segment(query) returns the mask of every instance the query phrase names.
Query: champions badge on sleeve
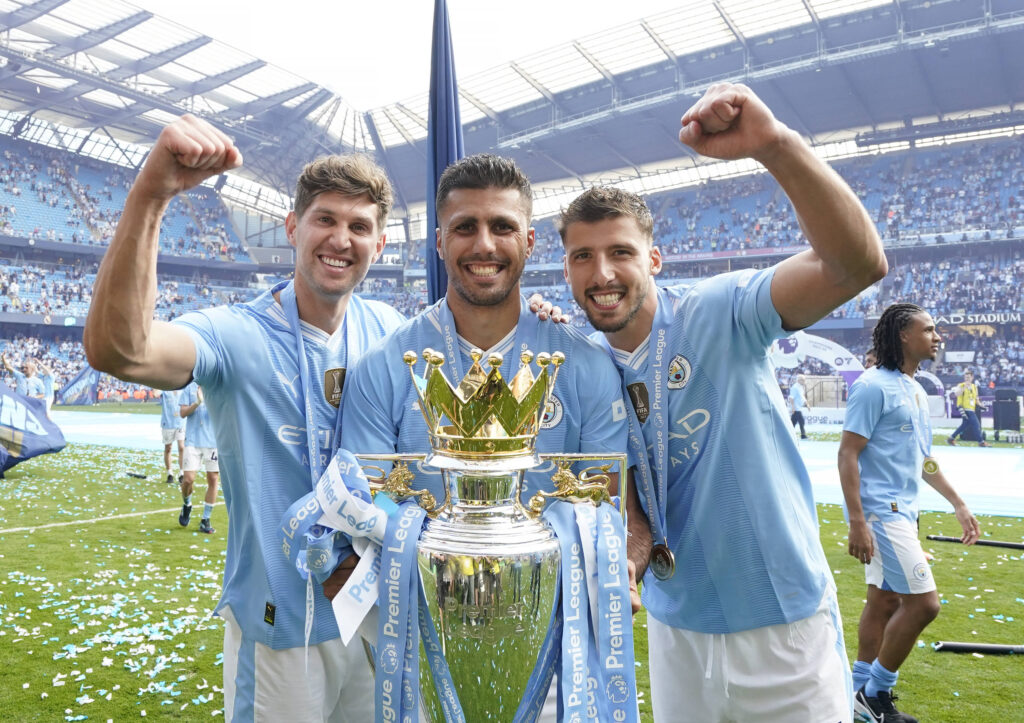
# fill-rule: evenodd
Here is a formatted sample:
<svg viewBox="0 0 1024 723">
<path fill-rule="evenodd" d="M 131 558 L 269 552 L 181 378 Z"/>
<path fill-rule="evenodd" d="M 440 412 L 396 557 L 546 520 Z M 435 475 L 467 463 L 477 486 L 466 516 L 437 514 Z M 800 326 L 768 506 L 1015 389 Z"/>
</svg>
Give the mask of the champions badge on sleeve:
<svg viewBox="0 0 1024 723">
<path fill-rule="evenodd" d="M 415 372 L 420 357 L 412 351 L 404 355 L 428 429 L 430 454 L 351 455 L 341 450 L 309 499 L 318 510 L 305 518 L 317 532 L 312 536 L 286 521 L 282 528 L 293 560 L 298 540 L 321 541 L 325 524 L 345 534 L 363 559 L 333 604 L 343 638 L 350 638 L 368 611 L 367 598 L 372 596 L 378 607 L 376 639 L 371 646 L 376 679 L 375 699 L 377 720 L 417 720 L 419 708 L 431 723 L 491 720 L 524 723 L 537 719 L 556 669 L 560 670 L 559 694 L 564 721 L 638 721 L 625 531 L 621 512 L 614 509 L 607 487 L 614 466 L 625 469 L 625 455 L 536 454 L 536 442 L 564 355 L 540 353 L 535 362 L 541 371 L 534 377 L 532 353 L 523 352 L 520 369 L 509 384 L 501 377 L 501 355 L 491 355 L 484 365 L 477 349 L 467 375 L 454 386 L 444 375 L 444 356 L 427 348 L 423 377 Z M 554 463 L 553 489 L 520 502 L 524 473 L 543 462 Z M 410 487 L 418 463 L 440 469 L 445 483 L 445 500 Z M 606 462 L 574 473 L 573 464 L 599 460 Z M 364 495 L 367 483 L 375 494 L 371 505 Z M 299 570 L 314 566 L 297 559 Z"/>
</svg>

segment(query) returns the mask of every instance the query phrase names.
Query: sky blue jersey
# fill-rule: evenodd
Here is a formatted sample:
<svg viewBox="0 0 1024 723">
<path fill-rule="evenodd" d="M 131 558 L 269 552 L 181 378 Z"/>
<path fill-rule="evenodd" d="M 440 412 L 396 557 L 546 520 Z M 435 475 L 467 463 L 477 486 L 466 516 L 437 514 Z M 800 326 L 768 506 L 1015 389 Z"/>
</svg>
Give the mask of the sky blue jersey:
<svg viewBox="0 0 1024 723">
<path fill-rule="evenodd" d="M 180 415 L 180 405 L 179 401 L 181 394 L 181 390 L 167 390 L 162 392 L 161 397 L 161 421 L 160 426 L 164 429 L 178 429 L 182 427 L 185 421 Z"/>
<path fill-rule="evenodd" d="M 201 403 L 192 414 L 185 418 L 186 425 L 185 438 L 184 442 L 187 447 L 202 448 L 216 448 L 217 446 L 213 425 L 207 403 Z M 179 401 L 179 405 L 184 406 L 192 405 L 198 401 L 198 386 L 193 382 L 182 390 Z"/>
<path fill-rule="evenodd" d="M 664 329 L 654 328 L 651 337 L 630 354 L 615 353 L 628 398 L 641 425 L 653 475 L 659 466 L 656 419 L 663 419 L 666 536 L 676 558 L 675 576 L 662 582 L 647 574 L 642 598 L 650 614 L 667 625 L 710 634 L 729 633 L 806 618 L 815 612 L 831 576 L 820 542 L 810 480 L 791 435 L 789 416 L 767 352 L 773 340 L 787 334 L 769 296 L 774 269 L 723 274 L 701 282 L 658 290 L 659 316 L 667 321 Z M 666 368 L 667 416 L 652 412 L 651 368 L 660 364 Z M 645 510 L 651 514 L 644 494 L 639 495 Z"/>
<path fill-rule="evenodd" d="M 857 459 L 860 472 L 860 496 L 866 519 L 874 515 L 883 521 L 904 518 L 915 521 L 918 515 L 918 489 L 925 457 L 931 454 L 931 426 L 926 392 L 918 382 L 900 371 L 873 367 L 860 376 L 851 387 L 847 404 L 844 430 L 860 435 L 869 441 Z"/>
<path fill-rule="evenodd" d="M 30 377 L 18 370 L 14 370 L 12 373 L 16 381 L 16 390 L 18 394 L 31 397 L 37 397 L 44 394 L 44 387 L 43 383 L 39 377 L 35 375 Z"/>
<path fill-rule="evenodd" d="M 42 392 L 45 400 L 51 400 L 54 395 L 54 378 L 52 374 L 41 374 L 39 378 L 40 378 L 43 388 Z"/>
<path fill-rule="evenodd" d="M 229 603 L 244 633 L 277 650 L 304 645 L 305 582 L 280 549 L 280 522 L 291 503 L 312 491 L 297 343 L 282 307 L 268 291 L 251 302 L 185 314 L 174 321 L 189 330 L 196 344 L 197 358 L 193 376 L 202 387 L 215 428 L 221 478 L 230 521 L 223 593 L 217 610 Z M 388 305 L 351 296 L 342 326 L 331 336 L 309 324 L 302 322 L 303 348 L 309 365 L 314 435 L 324 465 L 333 451 L 338 407 L 345 390 L 345 371 L 368 347 L 402 322 L 404 318 Z M 315 614 L 310 643 L 314 645 L 339 635 L 330 606 L 319 585 L 315 586 Z"/>
<path fill-rule="evenodd" d="M 353 453 L 430 453 L 426 426 L 403 354 L 411 349 L 419 354 L 428 347 L 445 354 L 446 360 L 458 359 L 457 364 L 446 363 L 444 370 L 450 381 L 456 385 L 470 368 L 469 345 L 460 342 L 444 299 L 409 321 L 361 359 L 351 373 L 345 400 L 345 418 L 358 417 L 361 422 L 345 424 L 340 446 Z M 513 334 L 491 351 L 501 351 L 505 360 L 500 370 L 507 384 L 520 367 L 520 354 L 525 348 L 535 353 L 562 351 L 567 357 L 559 371 L 553 396 L 541 425 L 536 448 L 539 453 L 581 452 L 626 454 L 627 423 L 618 376 L 606 353 L 577 331 L 565 325 L 539 321 L 521 299 L 521 316 Z M 526 473 L 524 504 L 537 489 L 552 490 L 550 462 Z M 418 470 L 413 487 L 429 489 L 439 501 L 445 500 L 440 472 L 425 467 Z M 423 375 L 423 362 L 416 365 L 417 374 Z"/>
<path fill-rule="evenodd" d="M 794 382 L 790 390 L 790 397 L 792 401 L 794 411 L 798 412 L 802 412 L 806 411 L 806 398 L 802 386 Z"/>
</svg>

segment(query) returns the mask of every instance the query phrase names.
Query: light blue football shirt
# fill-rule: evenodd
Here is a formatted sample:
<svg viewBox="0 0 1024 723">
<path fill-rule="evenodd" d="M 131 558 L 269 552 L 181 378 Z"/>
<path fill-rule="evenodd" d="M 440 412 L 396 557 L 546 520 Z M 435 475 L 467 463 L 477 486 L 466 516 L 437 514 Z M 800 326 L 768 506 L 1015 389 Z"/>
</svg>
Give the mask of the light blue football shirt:
<svg viewBox="0 0 1024 723">
<path fill-rule="evenodd" d="M 802 412 L 806 410 L 806 398 L 802 387 L 798 384 L 794 382 L 790 390 L 790 394 L 793 404 L 794 411 L 798 412 Z"/>
<path fill-rule="evenodd" d="M 44 374 L 39 376 L 43 387 L 44 400 L 52 400 L 54 395 L 54 378 L 52 374 Z"/>
<path fill-rule="evenodd" d="M 244 633 L 277 650 L 304 645 L 305 582 L 280 549 L 280 520 L 293 502 L 312 491 L 307 449 L 306 425 L 296 342 L 281 306 L 269 291 L 251 302 L 185 314 L 174 321 L 190 330 L 198 351 L 193 377 L 201 384 L 215 427 L 221 477 L 230 522 L 223 591 L 218 610 L 229 603 Z M 332 403 L 347 394 L 343 371 L 369 347 L 404 320 L 398 312 L 383 303 L 351 297 L 343 326 L 332 335 L 302 322 L 303 345 L 310 371 L 314 431 L 323 464 L 329 461 L 338 410 Z M 311 645 L 339 636 L 330 604 L 319 586 L 315 586 L 315 615 L 310 641 Z"/>
<path fill-rule="evenodd" d="M 202 448 L 216 448 L 217 446 L 213 425 L 207 403 L 202 403 L 184 420 L 186 424 L 185 438 L 184 442 L 187 447 Z M 179 401 L 180 406 L 192 405 L 198 401 L 198 386 L 193 382 L 182 390 Z"/>
<path fill-rule="evenodd" d="M 27 376 L 19 370 L 13 369 L 11 373 L 15 379 L 17 393 L 23 396 L 28 396 Z"/>
<path fill-rule="evenodd" d="M 341 447 L 355 454 L 410 453 L 430 453 L 427 429 L 403 354 L 411 349 L 419 355 L 428 346 L 452 359 L 451 349 L 459 358 L 458 378 L 454 380 L 448 364 L 443 368 L 451 383 L 457 384 L 471 365 L 467 344 L 460 345 L 444 299 L 409 321 L 362 358 L 352 371 L 345 397 L 344 419 L 359 418 L 359 423 L 347 422 L 342 432 Z M 520 368 L 520 354 L 525 348 L 535 353 L 562 351 L 567 357 L 559 371 L 553 395 L 535 446 L 539 453 L 583 452 L 627 454 L 627 423 L 618 376 L 605 351 L 567 325 L 539 321 L 521 299 L 521 313 L 512 344 L 500 370 L 507 384 Z M 537 489 L 552 490 L 553 464 L 547 463 L 526 473 L 524 504 Z M 413 487 L 429 489 L 440 503 L 445 498 L 440 472 L 425 467 L 417 470 Z M 423 375 L 423 361 L 417 363 L 416 372 Z"/>
<path fill-rule="evenodd" d="M 44 387 L 43 383 L 39 377 L 35 375 L 28 377 L 22 371 L 14 370 L 12 375 L 15 377 L 17 386 L 16 389 L 17 393 L 29 397 L 37 397 L 44 394 Z"/>
<path fill-rule="evenodd" d="M 773 340 L 787 335 L 769 294 L 774 269 L 723 274 L 698 283 L 658 290 L 658 304 L 670 306 L 671 321 L 661 341 L 668 376 L 666 533 L 677 562 L 674 576 L 662 582 L 647 574 L 642 599 L 651 616 L 670 626 L 710 634 L 730 633 L 807 618 L 815 612 L 832 577 L 820 543 L 810 480 L 791 434 L 789 416 L 767 352 Z M 637 383 L 647 390 L 652 352 L 650 339 L 618 362 L 628 394 L 627 403 L 634 403 Z M 642 427 L 653 470 L 655 463 L 655 414 L 648 413 Z"/>
<path fill-rule="evenodd" d="M 167 390 L 162 392 L 161 397 L 161 421 L 160 426 L 164 429 L 177 429 L 181 428 L 185 421 L 180 415 L 180 406 L 179 399 L 181 394 L 181 390 Z"/>
<path fill-rule="evenodd" d="M 873 514 L 883 521 L 904 518 L 915 521 L 918 515 L 918 490 L 925 457 L 931 455 L 931 426 L 926 392 L 918 382 L 900 371 L 874 367 L 860 375 L 851 387 L 847 404 L 844 430 L 860 435 L 869 441 L 857 459 L 860 472 L 860 495 L 865 517 L 870 519 Z"/>
</svg>

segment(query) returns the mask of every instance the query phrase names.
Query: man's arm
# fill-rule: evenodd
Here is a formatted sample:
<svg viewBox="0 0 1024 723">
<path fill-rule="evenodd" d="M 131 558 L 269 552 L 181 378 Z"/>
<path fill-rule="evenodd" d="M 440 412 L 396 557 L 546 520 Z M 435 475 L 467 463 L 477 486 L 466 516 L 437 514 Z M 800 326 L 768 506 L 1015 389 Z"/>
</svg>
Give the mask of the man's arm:
<svg viewBox="0 0 1024 723">
<path fill-rule="evenodd" d="M 925 461 L 922 477 L 927 483 L 947 500 L 953 507 L 955 515 L 963 530 L 961 541 L 967 545 L 973 545 L 980 537 L 980 527 L 978 521 L 945 477 L 935 459 L 929 456 Z"/>
<path fill-rule="evenodd" d="M 642 579 L 647 570 L 652 546 L 652 539 L 649 520 L 640 503 L 634 475 L 634 468 L 628 471 L 627 492 L 627 557 L 629 562 L 630 592 L 632 612 L 636 613 L 641 607 L 641 602 L 637 586 L 637 581 Z"/>
<path fill-rule="evenodd" d="M 849 539 L 848 548 L 849 554 L 865 564 L 870 561 L 874 553 L 872 538 L 865 517 L 860 495 L 859 456 L 868 443 L 868 439 L 858 434 L 844 430 L 841 437 L 838 459 L 838 466 L 841 485 L 849 517 Z"/>
<path fill-rule="evenodd" d="M 777 266 L 772 282 L 772 301 L 787 331 L 807 327 L 884 276 L 888 268 L 880 239 L 863 206 L 849 187 L 829 166 L 819 159 L 798 134 L 777 120 L 761 100 L 747 86 L 722 83 L 711 86 L 705 94 L 682 118 L 681 141 L 703 155 L 728 160 L 751 158 L 761 163 L 778 181 L 794 206 L 800 225 L 812 248 L 790 257 Z"/>
<path fill-rule="evenodd" d="M 122 379 L 164 389 L 180 388 L 190 380 L 196 357 L 195 346 L 189 334 L 182 328 L 153 319 L 157 290 L 156 266 L 161 217 L 175 195 L 195 186 L 207 178 L 241 165 L 241 155 L 227 136 L 205 121 L 186 115 L 164 128 L 131 189 L 113 238 L 98 270 L 83 338 L 88 361 L 92 367 Z"/>
<path fill-rule="evenodd" d="M 2 360 L 3 365 L 6 370 L 10 373 L 15 373 L 15 369 L 7 358 L 5 354 L 0 354 L 0 360 Z"/>
</svg>

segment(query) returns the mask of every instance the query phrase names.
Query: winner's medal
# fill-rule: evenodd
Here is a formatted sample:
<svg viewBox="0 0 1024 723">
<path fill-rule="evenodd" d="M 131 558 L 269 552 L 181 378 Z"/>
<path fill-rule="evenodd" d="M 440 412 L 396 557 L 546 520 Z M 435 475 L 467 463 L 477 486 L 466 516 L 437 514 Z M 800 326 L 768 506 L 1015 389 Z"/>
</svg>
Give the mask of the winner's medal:
<svg viewBox="0 0 1024 723">
<path fill-rule="evenodd" d="M 649 568 L 656 578 L 663 581 L 672 577 L 675 571 L 675 562 L 674 555 L 667 544 L 660 543 L 653 546 L 649 558 Z"/>
</svg>

